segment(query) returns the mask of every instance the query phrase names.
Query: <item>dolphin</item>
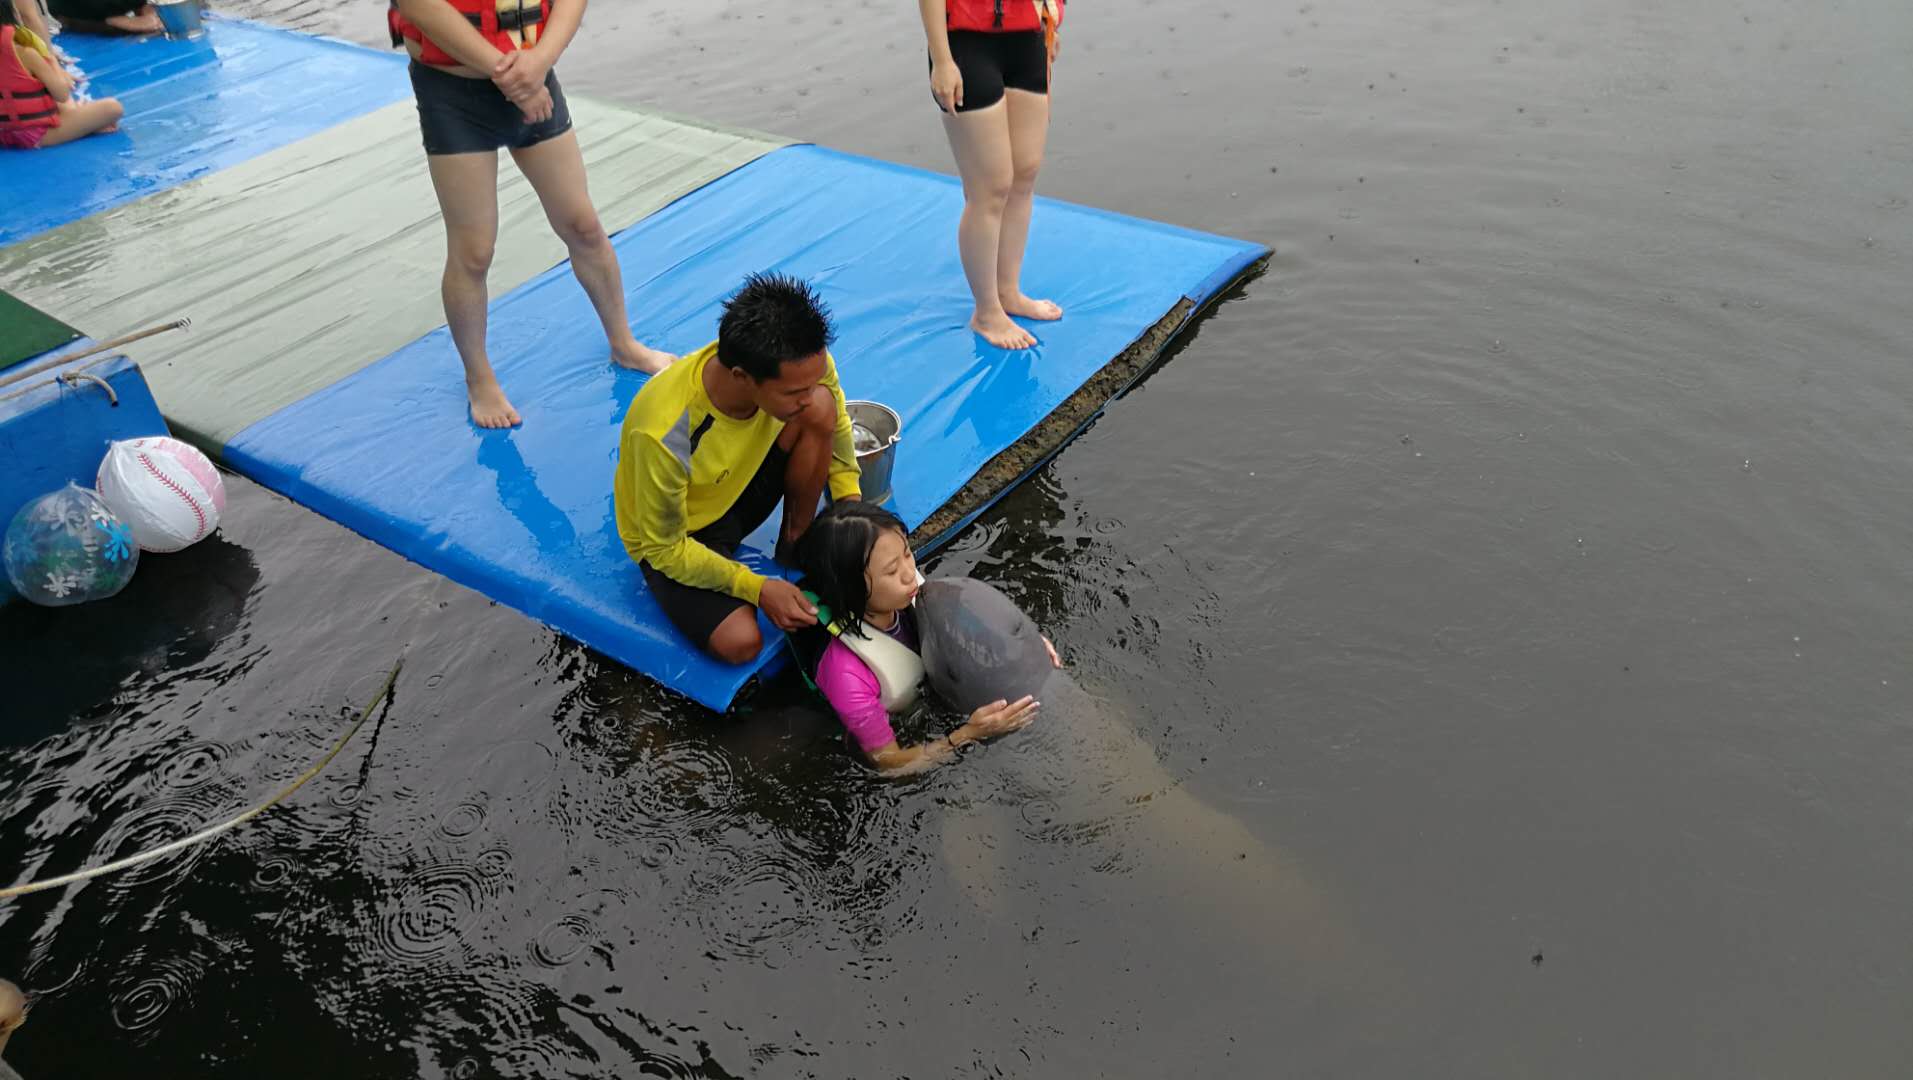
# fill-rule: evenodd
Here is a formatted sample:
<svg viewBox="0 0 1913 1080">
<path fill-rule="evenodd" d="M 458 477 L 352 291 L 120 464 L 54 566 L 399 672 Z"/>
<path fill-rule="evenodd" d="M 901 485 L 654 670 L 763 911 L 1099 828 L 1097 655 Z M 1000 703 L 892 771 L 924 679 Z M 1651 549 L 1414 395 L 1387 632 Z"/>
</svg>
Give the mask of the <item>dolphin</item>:
<svg viewBox="0 0 1913 1080">
<path fill-rule="evenodd" d="M 981 705 L 1033 695 L 1042 704 L 1038 719 L 991 750 L 991 764 L 1003 763 L 1002 785 L 1019 812 L 1026 838 L 1037 843 L 1091 848 L 1095 871 L 1156 878 L 1160 896 L 1172 907 L 1163 913 L 1192 934 L 1209 937 L 1225 964 L 1367 995 L 1392 981 L 1379 958 L 1344 922 L 1345 905 L 1331 902 L 1294 861 L 1272 849 L 1234 817 L 1202 801 L 1166 771 L 1153 748 L 1119 717 L 1119 710 L 1083 689 L 1067 671 L 1053 665 L 1038 628 L 1006 595 L 985 582 L 967 578 L 937 578 L 924 583 L 915 602 L 921 652 L 931 690 L 966 714 Z M 1005 868 L 1000 843 L 946 838 L 946 851 L 953 860 Z M 964 882 L 986 904 L 992 891 L 988 883 Z"/>
</svg>

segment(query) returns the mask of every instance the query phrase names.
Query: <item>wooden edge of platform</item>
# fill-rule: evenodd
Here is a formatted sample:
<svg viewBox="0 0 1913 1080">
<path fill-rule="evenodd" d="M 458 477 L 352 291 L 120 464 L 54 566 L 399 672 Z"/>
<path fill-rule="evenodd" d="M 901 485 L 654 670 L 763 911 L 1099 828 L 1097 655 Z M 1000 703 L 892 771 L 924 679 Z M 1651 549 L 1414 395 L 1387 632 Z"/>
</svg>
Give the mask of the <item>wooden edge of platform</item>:
<svg viewBox="0 0 1913 1080">
<path fill-rule="evenodd" d="M 963 526 L 1057 454 L 1094 421 L 1110 402 L 1120 397 L 1156 365 L 1171 342 L 1238 285 L 1260 273 L 1269 260 L 1265 255 L 1200 304 L 1186 297 L 1066 399 L 1031 430 L 984 465 L 959 490 L 910 534 L 912 547 L 922 554 L 948 543 Z"/>
</svg>

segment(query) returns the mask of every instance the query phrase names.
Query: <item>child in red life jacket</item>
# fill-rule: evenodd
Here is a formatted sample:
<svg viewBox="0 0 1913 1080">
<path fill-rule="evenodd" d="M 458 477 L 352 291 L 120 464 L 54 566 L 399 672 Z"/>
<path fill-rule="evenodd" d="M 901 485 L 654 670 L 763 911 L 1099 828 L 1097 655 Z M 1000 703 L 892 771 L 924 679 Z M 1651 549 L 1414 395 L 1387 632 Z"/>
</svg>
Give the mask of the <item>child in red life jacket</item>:
<svg viewBox="0 0 1913 1080">
<path fill-rule="evenodd" d="M 677 358 L 637 342 L 627 312 L 620 264 L 587 189 L 585 165 L 555 66 L 580 26 L 588 0 L 393 0 L 387 16 L 393 44 L 407 49 L 428 167 L 447 231 L 447 257 L 441 287 L 450 335 L 464 368 L 471 419 L 481 428 L 514 427 L 523 421 L 497 378 L 486 349 L 488 306 L 487 277 L 498 237 L 497 151 L 507 150 L 538 197 L 553 230 L 566 245 L 572 269 L 604 327 L 611 363 L 656 374 Z"/>
<path fill-rule="evenodd" d="M 73 83 L 64 71 L 40 48 L 21 46 L 15 37 L 18 20 L 13 0 L 0 0 L 0 147 L 26 149 L 54 146 L 93 134 L 115 131 L 124 109 L 115 98 L 81 103 L 73 100 Z"/>
</svg>

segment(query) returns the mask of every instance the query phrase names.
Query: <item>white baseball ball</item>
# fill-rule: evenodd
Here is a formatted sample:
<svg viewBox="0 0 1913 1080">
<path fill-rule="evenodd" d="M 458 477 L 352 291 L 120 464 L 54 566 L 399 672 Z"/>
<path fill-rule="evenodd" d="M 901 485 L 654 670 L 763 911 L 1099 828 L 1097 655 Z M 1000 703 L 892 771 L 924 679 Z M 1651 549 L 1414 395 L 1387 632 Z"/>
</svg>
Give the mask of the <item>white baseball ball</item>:
<svg viewBox="0 0 1913 1080">
<path fill-rule="evenodd" d="M 112 442 L 98 472 L 96 487 L 105 503 L 131 530 L 142 551 L 175 552 L 211 534 L 217 527 L 226 502 L 223 481 L 218 471 L 200 450 L 174 438 L 158 436 Z"/>
</svg>

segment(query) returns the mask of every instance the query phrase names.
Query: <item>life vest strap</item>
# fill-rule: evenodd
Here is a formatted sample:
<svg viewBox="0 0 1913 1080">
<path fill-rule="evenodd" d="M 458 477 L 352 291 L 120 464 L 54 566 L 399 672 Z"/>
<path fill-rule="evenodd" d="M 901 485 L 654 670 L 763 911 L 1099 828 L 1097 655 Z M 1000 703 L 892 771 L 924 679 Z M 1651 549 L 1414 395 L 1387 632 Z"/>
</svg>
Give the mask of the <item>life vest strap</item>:
<svg viewBox="0 0 1913 1080">
<path fill-rule="evenodd" d="M 496 11 L 495 24 L 499 30 L 521 30 L 527 26 L 537 26 L 543 22 L 542 5 L 536 7 L 507 9 Z M 484 19 L 481 13 L 467 13 L 464 18 L 476 29 L 484 30 Z"/>
</svg>

